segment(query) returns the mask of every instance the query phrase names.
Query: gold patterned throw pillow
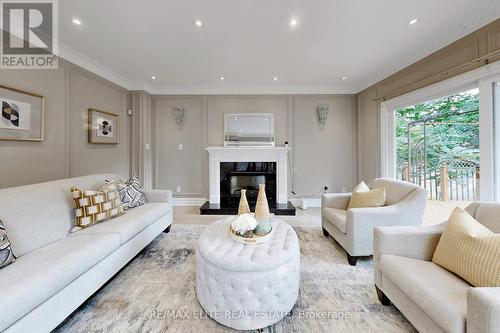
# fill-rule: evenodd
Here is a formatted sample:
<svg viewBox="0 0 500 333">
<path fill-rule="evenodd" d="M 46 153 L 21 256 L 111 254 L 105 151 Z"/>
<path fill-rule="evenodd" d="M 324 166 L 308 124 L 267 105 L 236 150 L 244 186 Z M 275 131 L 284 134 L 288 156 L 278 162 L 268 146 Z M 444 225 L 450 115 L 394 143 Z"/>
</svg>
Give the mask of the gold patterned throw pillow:
<svg viewBox="0 0 500 333">
<path fill-rule="evenodd" d="M 83 190 L 73 187 L 70 190 L 73 196 L 75 207 L 75 226 L 84 228 L 117 216 L 124 214 L 124 211 L 121 205 L 121 202 L 116 185 L 108 185 L 99 191 L 89 190 Z"/>
<path fill-rule="evenodd" d="M 493 232 L 478 222 L 465 211 L 459 208 L 455 208 L 451 215 L 433 256 L 432 261 L 438 265 L 458 275 L 475 287 L 500 287 L 500 235 Z"/>
</svg>

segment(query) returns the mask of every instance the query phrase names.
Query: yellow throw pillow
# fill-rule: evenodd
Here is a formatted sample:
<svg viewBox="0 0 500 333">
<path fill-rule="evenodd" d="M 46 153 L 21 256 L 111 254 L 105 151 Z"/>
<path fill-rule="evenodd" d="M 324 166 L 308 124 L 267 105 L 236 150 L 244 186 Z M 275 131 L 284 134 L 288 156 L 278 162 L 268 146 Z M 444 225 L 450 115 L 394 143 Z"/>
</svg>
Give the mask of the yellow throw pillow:
<svg viewBox="0 0 500 333">
<path fill-rule="evenodd" d="M 441 237 L 432 259 L 434 263 L 458 275 L 475 287 L 500 287 L 500 235 L 493 232 L 478 222 L 466 212 L 459 208 L 455 208 L 450 217 L 447 225 Z"/>
<path fill-rule="evenodd" d="M 355 187 L 352 192 L 366 192 L 370 191 L 370 189 L 363 180 L 362 182 Z"/>
<path fill-rule="evenodd" d="M 70 190 L 73 196 L 75 207 L 75 226 L 84 228 L 111 218 L 124 214 L 117 188 L 115 184 L 109 184 L 99 191 L 89 190 L 81 190 L 73 186 Z"/>
<path fill-rule="evenodd" d="M 385 188 L 381 188 L 370 190 L 368 186 L 363 182 L 362 182 L 354 188 L 348 207 L 348 209 L 354 208 L 375 207 L 380 207 L 385 205 L 386 197 L 386 193 Z"/>
</svg>

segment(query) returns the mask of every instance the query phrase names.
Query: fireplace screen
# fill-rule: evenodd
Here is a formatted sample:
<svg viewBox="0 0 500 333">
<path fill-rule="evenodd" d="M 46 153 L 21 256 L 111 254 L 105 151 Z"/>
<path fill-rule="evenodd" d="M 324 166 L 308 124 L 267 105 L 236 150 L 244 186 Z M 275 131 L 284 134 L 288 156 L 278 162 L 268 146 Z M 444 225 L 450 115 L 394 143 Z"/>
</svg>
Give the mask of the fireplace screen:
<svg viewBox="0 0 500 333">
<path fill-rule="evenodd" d="M 231 196 L 235 195 L 239 196 L 241 189 L 245 189 L 249 192 L 254 192 L 259 190 L 259 184 L 266 184 L 266 179 L 265 175 L 231 175 L 230 180 L 230 190 Z M 249 193 L 253 196 L 253 193 Z"/>
</svg>

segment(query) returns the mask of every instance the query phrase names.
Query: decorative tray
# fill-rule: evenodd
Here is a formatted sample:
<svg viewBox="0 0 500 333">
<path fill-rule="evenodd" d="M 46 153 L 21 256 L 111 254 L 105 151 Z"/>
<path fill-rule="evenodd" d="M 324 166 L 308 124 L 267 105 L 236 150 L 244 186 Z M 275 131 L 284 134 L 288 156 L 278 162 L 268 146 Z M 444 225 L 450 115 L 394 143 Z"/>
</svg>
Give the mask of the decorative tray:
<svg viewBox="0 0 500 333">
<path fill-rule="evenodd" d="M 229 234 L 232 239 L 237 242 L 244 244 L 254 244 L 252 245 L 264 243 L 270 239 L 271 239 L 272 235 L 274 231 L 274 227 L 268 234 L 261 236 L 257 235 L 253 235 L 253 237 L 251 238 L 246 238 L 235 234 L 232 229 L 229 225 L 228 232 Z"/>
</svg>

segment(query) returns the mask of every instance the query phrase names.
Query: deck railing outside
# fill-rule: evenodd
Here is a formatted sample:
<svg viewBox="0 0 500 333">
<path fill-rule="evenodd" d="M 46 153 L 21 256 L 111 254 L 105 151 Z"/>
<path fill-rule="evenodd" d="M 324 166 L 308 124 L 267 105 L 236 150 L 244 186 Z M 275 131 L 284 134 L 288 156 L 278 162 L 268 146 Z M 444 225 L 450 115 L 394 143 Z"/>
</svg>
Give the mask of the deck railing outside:
<svg viewBox="0 0 500 333">
<path fill-rule="evenodd" d="M 432 168 L 430 167 L 425 168 L 415 167 L 411 170 L 407 162 L 403 162 L 401 169 L 400 176 L 402 180 L 408 181 L 423 187 L 428 190 L 428 199 L 446 201 L 452 200 L 459 201 L 470 201 L 479 200 L 479 192 L 480 170 L 479 166 L 473 165 L 469 165 L 466 163 L 449 165 L 444 163 L 437 167 Z"/>
</svg>

